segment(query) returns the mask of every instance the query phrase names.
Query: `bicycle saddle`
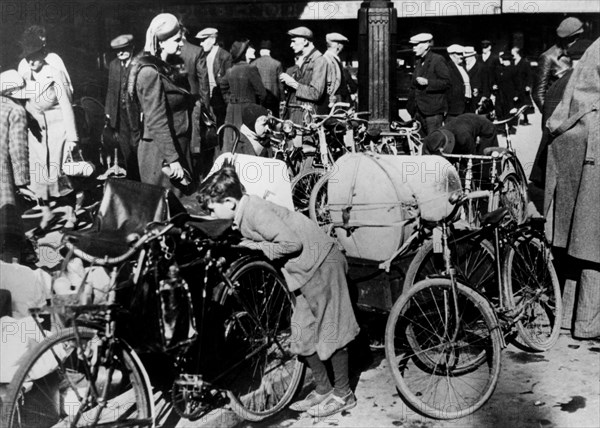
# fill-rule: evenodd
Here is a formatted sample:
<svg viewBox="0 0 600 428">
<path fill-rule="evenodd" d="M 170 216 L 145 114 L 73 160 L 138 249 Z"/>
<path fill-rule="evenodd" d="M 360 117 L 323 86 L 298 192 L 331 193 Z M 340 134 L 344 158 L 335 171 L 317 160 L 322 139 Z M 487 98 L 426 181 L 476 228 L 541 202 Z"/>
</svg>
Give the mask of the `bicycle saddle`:
<svg viewBox="0 0 600 428">
<path fill-rule="evenodd" d="M 483 154 L 483 155 L 487 156 L 491 156 L 494 153 L 498 153 L 498 155 L 502 155 L 509 151 L 508 150 L 507 148 L 499 147 L 488 147 L 484 149 Z"/>
<path fill-rule="evenodd" d="M 481 219 L 481 224 L 485 226 L 490 225 L 488 226 L 497 225 L 503 220 L 508 211 L 508 208 L 499 208 L 484 215 Z"/>
</svg>

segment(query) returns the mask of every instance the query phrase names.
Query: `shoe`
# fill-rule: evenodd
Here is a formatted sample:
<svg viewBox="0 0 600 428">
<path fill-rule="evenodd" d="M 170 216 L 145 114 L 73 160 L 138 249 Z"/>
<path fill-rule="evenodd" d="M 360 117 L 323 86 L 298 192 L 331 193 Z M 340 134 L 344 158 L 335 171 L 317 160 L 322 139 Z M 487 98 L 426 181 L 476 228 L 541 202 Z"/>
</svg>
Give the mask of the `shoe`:
<svg viewBox="0 0 600 428">
<path fill-rule="evenodd" d="M 317 405 L 329 397 L 332 393 L 331 391 L 325 394 L 319 394 L 314 390 L 306 396 L 303 400 L 297 401 L 291 404 L 289 408 L 294 411 L 302 412 L 306 411 L 316 405 Z"/>
<path fill-rule="evenodd" d="M 327 399 L 307 410 L 308 414 L 314 417 L 321 418 L 327 417 L 345 410 L 355 407 L 357 403 L 356 397 L 351 390 L 345 397 L 339 397 L 332 393 Z"/>
</svg>

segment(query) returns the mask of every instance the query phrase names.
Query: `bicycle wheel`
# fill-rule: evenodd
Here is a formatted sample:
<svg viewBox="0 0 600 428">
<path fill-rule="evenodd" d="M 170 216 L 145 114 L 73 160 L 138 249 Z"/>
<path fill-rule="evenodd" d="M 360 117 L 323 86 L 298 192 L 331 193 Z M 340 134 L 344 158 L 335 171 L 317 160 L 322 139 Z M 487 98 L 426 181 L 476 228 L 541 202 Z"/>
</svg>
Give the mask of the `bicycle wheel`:
<svg viewBox="0 0 600 428">
<path fill-rule="evenodd" d="M 327 196 L 327 184 L 331 174 L 327 174 L 322 176 L 314 186 L 310 197 L 309 206 L 309 214 L 310 218 L 323 228 L 328 227 L 332 222 L 329 210 Z"/>
<path fill-rule="evenodd" d="M 318 181 L 325 173 L 323 169 L 313 169 L 302 173 L 294 178 L 291 185 L 292 189 L 292 199 L 294 206 L 297 211 L 309 216 L 309 203 L 312 190 Z"/>
<path fill-rule="evenodd" d="M 551 258 L 549 248 L 536 237 L 522 237 L 514 242 L 509 248 L 504 261 L 503 270 L 506 286 L 506 295 L 507 303 L 513 308 L 520 311 L 520 318 L 516 324 L 519 339 L 528 347 L 535 351 L 544 351 L 550 349 L 556 342 L 559 336 L 562 316 L 562 301 L 559 282 Z"/>
<path fill-rule="evenodd" d="M 487 240 L 478 240 L 471 237 L 460 238 L 449 240 L 453 267 L 456 269 L 456 277 L 458 281 L 482 293 L 492 301 L 498 297 L 498 288 L 495 270 L 494 246 Z M 418 282 L 444 272 L 445 268 L 442 254 L 434 253 L 432 240 L 426 240 L 419 249 L 412 260 L 406 272 L 403 290 L 407 290 Z"/>
<path fill-rule="evenodd" d="M 499 199 L 499 206 L 507 208 L 508 212 L 517 223 L 518 224 L 522 224 L 527 220 L 528 214 L 528 203 L 527 188 L 517 174 L 517 173 L 512 172 L 501 174 L 499 180 L 501 184 Z"/>
<path fill-rule="evenodd" d="M 153 425 L 153 404 L 148 377 L 136 354 L 124 343 L 117 341 L 110 342 L 100 339 L 96 330 L 85 328 L 70 328 L 47 338 L 37 345 L 20 366 L 13 378 L 8 390 L 3 426 L 11 428 L 69 426 L 90 427 L 102 424 L 113 426 L 123 425 L 141 427 Z"/>
<path fill-rule="evenodd" d="M 386 357 L 401 397 L 415 410 L 427 416 L 439 419 L 452 419 L 466 416 L 480 408 L 491 396 L 498 381 L 500 371 L 502 340 L 500 329 L 492 308 L 484 298 L 472 289 L 460 283 L 456 283 L 458 314 L 454 310 L 452 295 L 452 283 L 447 277 L 423 280 L 404 293 L 393 306 L 386 325 Z"/>
<path fill-rule="evenodd" d="M 230 278 L 236 289 L 231 293 L 224 293 L 222 304 L 229 316 L 225 322 L 225 352 L 229 359 L 224 366 L 231 368 L 224 381 L 233 411 L 245 420 L 259 421 L 280 411 L 290 402 L 300 383 L 305 365 L 289 351 L 293 336 L 291 318 L 293 307 L 293 297 L 275 269 L 265 261 L 255 260 L 242 264 L 230 273 Z"/>
</svg>

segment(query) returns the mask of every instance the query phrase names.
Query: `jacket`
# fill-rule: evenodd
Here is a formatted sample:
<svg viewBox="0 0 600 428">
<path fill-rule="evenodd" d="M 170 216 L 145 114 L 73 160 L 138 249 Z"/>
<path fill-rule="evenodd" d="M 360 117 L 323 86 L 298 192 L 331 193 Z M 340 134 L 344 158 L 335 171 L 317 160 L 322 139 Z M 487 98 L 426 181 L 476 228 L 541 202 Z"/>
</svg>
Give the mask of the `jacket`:
<svg viewBox="0 0 600 428">
<path fill-rule="evenodd" d="M 261 56 L 251 63 L 257 68 L 264 86 L 268 93 L 279 100 L 283 92 L 282 84 L 279 80 L 279 76 L 283 71 L 281 62 L 269 56 Z"/>
<path fill-rule="evenodd" d="M 570 68 L 570 60 L 565 54 L 564 49 L 554 44 L 550 49 L 541 54 L 538 60 L 537 74 L 532 91 L 533 98 L 536 105 L 540 111 L 542 110 L 545 98 L 546 91 L 553 82 L 557 80 L 563 70 Z"/>
<path fill-rule="evenodd" d="M 445 93 L 450 86 L 450 74 L 444 58 L 441 56 L 430 51 L 422 58 L 416 58 L 415 70 L 409 91 L 407 108 L 413 118 L 418 108 L 425 116 L 441 114 L 446 113 L 448 109 Z M 429 82 L 426 86 L 422 86 L 417 83 L 417 77 L 425 77 Z"/>
<path fill-rule="evenodd" d="M 465 82 L 456 64 L 451 61 L 447 63 L 450 79 L 450 84 L 446 92 L 446 100 L 448 107 L 447 111 L 448 115 L 459 115 L 465 112 L 466 105 L 465 88 Z"/>
<path fill-rule="evenodd" d="M 304 59 L 300 67 L 295 68 L 292 76 L 299 84 L 298 88 L 292 92 L 289 103 L 293 104 L 303 104 L 312 106 L 320 113 L 327 109 L 328 100 L 327 87 L 327 61 L 318 50 L 313 49 Z M 303 114 L 301 109 L 294 108 L 290 108 L 290 119 L 296 123 L 302 123 L 302 118 Z"/>
<path fill-rule="evenodd" d="M 546 123 L 552 139 L 548 151 L 548 155 L 544 204 L 544 212 L 549 220 L 547 232 L 551 236 L 554 246 L 565 248 L 570 256 L 595 263 L 600 263 L 600 217 L 597 212 L 600 205 L 600 118 L 600 39 L 597 39 L 587 50 L 579 62 L 575 66 L 564 92 L 561 102 Z M 552 205 L 555 212 L 549 212 Z"/>
<path fill-rule="evenodd" d="M 232 65 L 232 58 L 229 52 L 219 47 L 216 54 L 213 64 L 213 72 L 216 82 L 216 86 L 213 90 L 210 96 L 210 104 L 213 108 L 220 109 L 225 109 L 226 104 L 221 92 L 220 83 L 226 72 Z"/>
<path fill-rule="evenodd" d="M 1 105 L 0 112 L 0 187 L 0 208 L 9 205 L 15 205 L 15 195 L 16 187 L 30 185 L 29 164 L 27 122 L 26 110 L 19 104 L 10 98 L 4 96 L 0 96 L 0 101 Z"/>
<path fill-rule="evenodd" d="M 127 90 L 126 86 L 129 72 L 131 68 L 131 62 L 123 71 L 119 59 L 116 58 L 110 62 L 109 69 L 107 93 L 105 103 L 105 113 L 109 118 L 109 124 L 113 129 L 117 129 L 119 121 L 124 118 L 120 116 L 127 114 L 121 111 L 121 107 L 124 103 Z M 123 80 L 122 71 L 126 74 Z M 126 83 L 123 86 L 122 82 Z"/>
</svg>

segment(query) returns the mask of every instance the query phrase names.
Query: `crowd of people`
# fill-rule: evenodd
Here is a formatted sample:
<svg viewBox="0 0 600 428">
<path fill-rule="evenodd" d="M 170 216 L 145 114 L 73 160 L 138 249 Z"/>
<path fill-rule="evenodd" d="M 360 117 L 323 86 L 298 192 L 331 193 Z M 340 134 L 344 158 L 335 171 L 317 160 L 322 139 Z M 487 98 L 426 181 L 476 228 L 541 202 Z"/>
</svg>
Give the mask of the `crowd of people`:
<svg viewBox="0 0 600 428">
<path fill-rule="evenodd" d="M 303 106 L 313 107 L 317 113 L 327 112 L 336 101 L 350 102 L 357 86 L 338 56 L 349 39 L 338 33 L 326 34 L 326 53 L 315 48 L 313 31 L 303 26 L 287 31 L 296 62 L 287 70 L 270 55 L 271 41 L 262 40 L 257 53 L 249 39 L 236 40 L 228 51 L 219 46 L 216 28 L 205 28 L 192 37 L 173 14 L 161 13 L 150 22 L 142 51 L 136 54 L 136 42 L 131 34 L 118 35 L 110 44 L 117 57 L 109 65 L 105 112 L 107 122 L 105 144 L 112 144 L 113 173 L 123 172 L 130 179 L 162 186 L 180 195 L 196 191 L 194 185 L 206 176 L 218 154 L 231 150 L 236 133 L 224 133 L 222 144 L 209 131 L 225 123 L 233 124 L 240 132 L 239 152 L 264 157 L 267 112 L 303 124 Z M 544 136 L 536 163 L 547 175 L 531 177 L 546 189 L 544 212 L 553 222 L 554 243 L 580 267 L 564 294 L 575 303 L 575 335 L 583 338 L 600 336 L 600 273 L 599 221 L 587 222 L 584 214 L 598 207 L 598 107 L 598 43 L 582 40 L 583 24 L 575 18 L 566 18 L 557 29 L 558 43 L 541 56 L 537 78 L 517 45 L 497 55 L 492 52 L 492 43 L 484 39 L 480 57 L 472 46 L 449 45 L 449 61 L 432 51 L 433 35 L 424 32 L 409 39 L 417 56 L 407 110 L 420 123 L 425 135 L 425 153 L 480 153 L 485 147 L 497 145 L 496 130 L 487 114 L 493 105 L 497 119 L 506 118 L 514 107 L 531 103 L 531 95 L 544 115 Z M 353 407 L 357 402 L 348 384 L 348 357 L 346 346 L 358 333 L 344 278 L 345 260 L 331 240 L 305 217 L 245 194 L 233 171 L 224 170 L 209 179 L 203 190 L 205 207 L 218 217 L 234 220 L 247 239 L 284 246 L 264 250 L 267 256 L 286 259 L 284 274 L 301 292 L 296 314 L 304 324 L 318 326 L 326 319 L 347 327 L 334 346 L 324 342 L 319 327 L 297 352 L 306 357 L 316 381 L 316 390 L 291 408 L 323 416 Z M 17 193 L 38 197 L 43 207 L 60 195 L 61 166 L 67 153 L 77 148 L 78 138 L 72 104 L 72 83 L 61 57 L 47 50 L 44 28 L 35 25 L 24 33 L 21 43 L 23 50 L 19 69 L 0 73 L 2 130 L 0 140 L 3 177 L 1 181 L 2 259 L 18 258 L 21 238 Z M 319 260 L 308 263 L 313 242 L 323 243 Z M 571 162 L 557 161 L 572 152 Z M 334 377 L 328 377 L 326 365 L 331 365 Z M 571 325 L 567 314 L 562 324 Z M 596 86 L 585 86 L 591 80 Z"/>
</svg>

